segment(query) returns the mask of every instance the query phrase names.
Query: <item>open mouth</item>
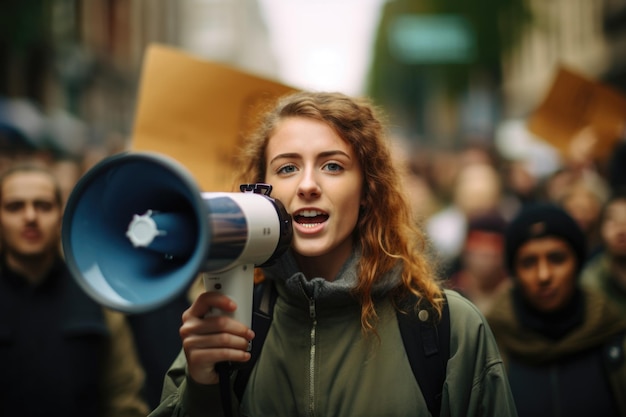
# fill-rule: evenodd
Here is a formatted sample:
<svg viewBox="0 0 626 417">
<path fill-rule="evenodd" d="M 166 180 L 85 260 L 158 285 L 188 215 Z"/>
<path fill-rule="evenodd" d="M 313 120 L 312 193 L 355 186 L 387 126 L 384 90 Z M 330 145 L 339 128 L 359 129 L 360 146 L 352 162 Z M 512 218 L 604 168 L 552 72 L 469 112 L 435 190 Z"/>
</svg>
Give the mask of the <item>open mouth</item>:
<svg viewBox="0 0 626 417">
<path fill-rule="evenodd" d="M 329 217 L 329 215 L 321 211 L 315 210 L 302 210 L 293 215 L 293 218 L 295 222 L 305 227 L 313 227 L 318 225 L 326 221 Z"/>
</svg>

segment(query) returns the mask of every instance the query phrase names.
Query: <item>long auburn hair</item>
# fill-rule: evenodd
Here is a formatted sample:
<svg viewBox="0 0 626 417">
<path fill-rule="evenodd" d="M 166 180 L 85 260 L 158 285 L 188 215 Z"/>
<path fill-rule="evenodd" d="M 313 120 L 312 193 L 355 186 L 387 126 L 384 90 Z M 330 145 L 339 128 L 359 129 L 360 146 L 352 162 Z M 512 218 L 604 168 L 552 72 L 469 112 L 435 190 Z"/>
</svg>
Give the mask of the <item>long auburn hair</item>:
<svg viewBox="0 0 626 417">
<path fill-rule="evenodd" d="M 401 262 L 403 266 L 401 284 L 395 291 L 400 300 L 408 291 L 429 301 L 440 316 L 444 300 L 441 287 L 437 278 L 428 253 L 429 247 L 424 234 L 413 217 L 411 209 L 403 191 L 399 172 L 394 167 L 394 163 L 384 130 L 380 113 L 368 99 L 350 97 L 340 93 L 311 92 L 301 91 L 280 98 L 273 108 L 264 113 L 255 132 L 249 136 L 240 154 L 238 183 L 264 182 L 267 144 L 280 121 L 286 118 L 302 117 L 324 122 L 352 147 L 360 163 L 364 176 L 363 202 L 357 225 L 352 236 L 362 246 L 362 257 L 358 266 L 359 281 L 353 292 L 362 304 L 361 320 L 363 331 L 375 331 L 376 313 L 372 296 L 372 288 L 377 279 Z"/>
</svg>

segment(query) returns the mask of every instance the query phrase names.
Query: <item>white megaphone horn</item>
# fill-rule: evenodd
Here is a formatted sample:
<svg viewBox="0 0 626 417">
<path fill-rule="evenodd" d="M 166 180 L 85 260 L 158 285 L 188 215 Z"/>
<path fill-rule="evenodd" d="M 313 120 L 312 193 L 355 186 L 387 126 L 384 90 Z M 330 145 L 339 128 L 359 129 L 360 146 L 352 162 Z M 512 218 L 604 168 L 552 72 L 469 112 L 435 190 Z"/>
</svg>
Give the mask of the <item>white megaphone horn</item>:
<svg viewBox="0 0 626 417">
<path fill-rule="evenodd" d="M 174 159 L 155 153 L 137 152 L 118 154 L 105 159 L 88 171 L 77 183 L 69 197 L 63 218 L 62 245 L 67 263 L 73 277 L 90 296 L 104 306 L 127 313 L 147 312 L 165 304 L 187 289 L 201 272 L 207 291 L 223 291 L 239 305 L 233 317 L 250 326 L 251 322 L 254 267 L 267 264 L 286 251 L 292 240 L 291 218 L 280 201 L 270 198 L 271 186 L 266 184 L 246 184 L 241 186 L 241 193 L 201 192 L 189 172 Z"/>
</svg>

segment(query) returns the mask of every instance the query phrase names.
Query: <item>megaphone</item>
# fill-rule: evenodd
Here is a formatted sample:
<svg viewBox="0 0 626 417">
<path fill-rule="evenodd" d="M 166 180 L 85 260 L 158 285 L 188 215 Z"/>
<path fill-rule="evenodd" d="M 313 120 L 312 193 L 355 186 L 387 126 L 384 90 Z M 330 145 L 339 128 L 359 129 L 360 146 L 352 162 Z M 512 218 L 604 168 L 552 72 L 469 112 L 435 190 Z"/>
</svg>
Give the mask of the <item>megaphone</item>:
<svg viewBox="0 0 626 417">
<path fill-rule="evenodd" d="M 266 265 L 285 252 L 292 240 L 291 218 L 280 201 L 270 197 L 271 186 L 266 184 L 243 184 L 239 193 L 219 192 L 201 192 L 190 173 L 174 159 L 158 153 L 146 152 L 130 152 L 111 156 L 101 161 L 83 175 L 72 190 L 65 209 L 62 228 L 62 245 L 68 267 L 73 277 L 88 295 L 104 306 L 126 313 L 140 313 L 154 310 L 187 290 L 193 281 L 201 274 L 207 291 L 222 291 L 239 305 L 233 317 L 251 326 L 254 267 Z"/>
</svg>

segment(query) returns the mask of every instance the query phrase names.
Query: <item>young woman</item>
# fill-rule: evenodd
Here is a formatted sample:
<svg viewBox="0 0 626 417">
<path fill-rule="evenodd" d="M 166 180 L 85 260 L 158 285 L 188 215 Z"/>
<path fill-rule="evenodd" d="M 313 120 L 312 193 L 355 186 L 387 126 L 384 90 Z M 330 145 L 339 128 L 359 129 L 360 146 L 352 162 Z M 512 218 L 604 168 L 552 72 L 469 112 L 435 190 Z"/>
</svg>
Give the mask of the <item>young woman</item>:
<svg viewBox="0 0 626 417">
<path fill-rule="evenodd" d="M 249 361 L 248 342 L 254 343 L 255 332 L 229 317 L 206 317 L 212 307 L 233 312 L 237 306 L 227 297 L 214 293 L 202 293 L 184 314 L 180 331 L 184 348 L 166 377 L 161 405 L 150 416 L 199 416 L 231 414 L 251 416 L 406 416 L 429 415 L 424 393 L 413 374 L 400 333 L 396 311 L 412 293 L 422 300 L 418 306 L 406 307 L 406 314 L 426 313 L 423 306 L 430 305 L 435 316 L 440 315 L 447 301 L 450 315 L 449 361 L 441 398 L 441 416 L 515 416 L 515 409 L 504 369 L 490 329 L 476 308 L 456 293 L 442 290 L 431 268 L 424 236 L 416 227 L 385 139 L 382 125 L 370 102 L 336 93 L 298 93 L 282 98 L 267 115 L 243 152 L 241 182 L 266 182 L 273 186 L 272 196 L 282 202 L 293 219 L 293 245 L 278 261 L 263 271 L 266 280 L 276 286 L 277 296 L 273 319 L 261 354 L 252 371 L 242 397 L 231 409 L 224 411 L 216 363 Z"/>
</svg>

